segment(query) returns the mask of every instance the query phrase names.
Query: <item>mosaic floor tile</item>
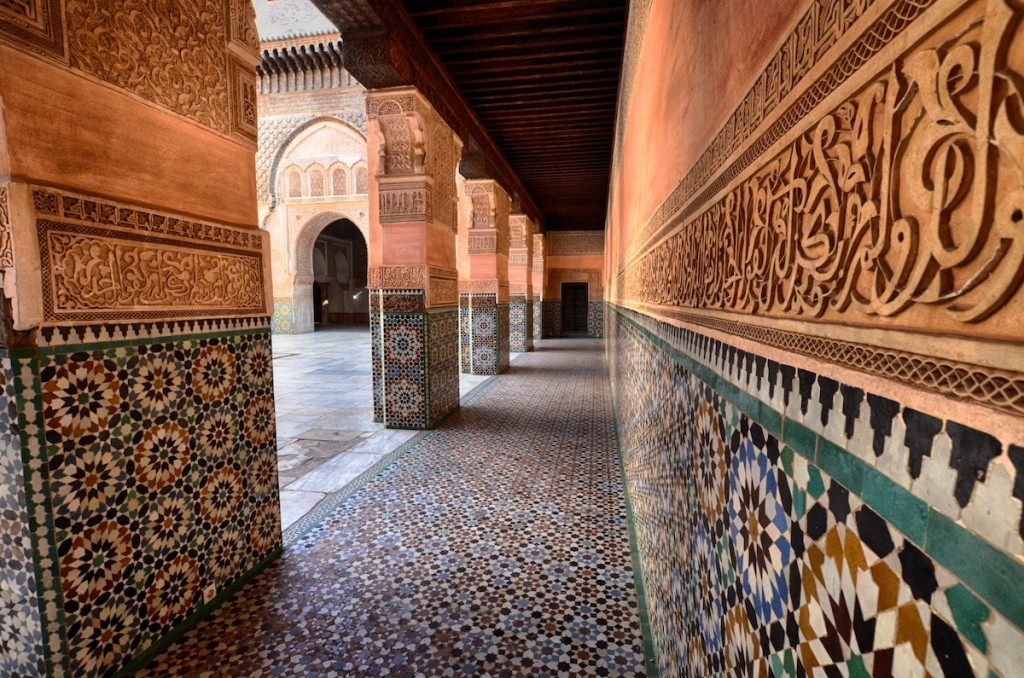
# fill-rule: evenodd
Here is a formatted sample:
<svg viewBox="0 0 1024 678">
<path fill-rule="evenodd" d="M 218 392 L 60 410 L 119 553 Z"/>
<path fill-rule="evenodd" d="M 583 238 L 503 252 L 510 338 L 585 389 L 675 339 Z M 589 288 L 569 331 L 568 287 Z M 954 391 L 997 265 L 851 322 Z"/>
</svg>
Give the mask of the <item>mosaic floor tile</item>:
<svg viewBox="0 0 1024 678">
<path fill-rule="evenodd" d="M 338 496 L 336 507 L 277 562 L 149 667 L 144 675 L 262 675 L 417 676 L 644 676 L 644 652 L 626 522 L 626 510 L 601 345 L 598 341 L 550 341 L 516 361 L 517 368 L 495 381 L 440 428 L 416 439 L 360 490 Z"/>
</svg>

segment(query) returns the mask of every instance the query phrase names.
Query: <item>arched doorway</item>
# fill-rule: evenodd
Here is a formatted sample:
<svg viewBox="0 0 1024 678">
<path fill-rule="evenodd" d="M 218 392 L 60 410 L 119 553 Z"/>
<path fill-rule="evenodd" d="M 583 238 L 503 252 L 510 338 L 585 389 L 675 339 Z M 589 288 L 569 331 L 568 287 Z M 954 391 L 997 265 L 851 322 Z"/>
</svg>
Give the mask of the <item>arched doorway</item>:
<svg viewBox="0 0 1024 678">
<path fill-rule="evenodd" d="M 369 321 L 369 296 L 366 289 L 367 283 L 368 257 L 366 242 L 359 228 L 349 219 L 343 218 L 330 222 L 317 236 L 311 253 L 313 273 L 311 303 L 317 308 L 311 308 L 315 329 L 340 325 L 367 325 Z"/>
</svg>

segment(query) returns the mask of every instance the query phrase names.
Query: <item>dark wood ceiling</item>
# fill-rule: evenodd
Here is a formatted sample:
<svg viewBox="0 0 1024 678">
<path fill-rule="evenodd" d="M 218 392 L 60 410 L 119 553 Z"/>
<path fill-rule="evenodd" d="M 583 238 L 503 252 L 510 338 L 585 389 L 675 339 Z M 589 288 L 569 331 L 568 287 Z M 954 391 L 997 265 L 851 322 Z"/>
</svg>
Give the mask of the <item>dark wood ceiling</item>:
<svg viewBox="0 0 1024 678">
<path fill-rule="evenodd" d="M 547 230 L 592 230 L 604 228 L 613 146 L 617 95 L 624 39 L 628 0 L 402 0 L 405 8 L 465 99 L 508 161 L 543 214 Z"/>
</svg>

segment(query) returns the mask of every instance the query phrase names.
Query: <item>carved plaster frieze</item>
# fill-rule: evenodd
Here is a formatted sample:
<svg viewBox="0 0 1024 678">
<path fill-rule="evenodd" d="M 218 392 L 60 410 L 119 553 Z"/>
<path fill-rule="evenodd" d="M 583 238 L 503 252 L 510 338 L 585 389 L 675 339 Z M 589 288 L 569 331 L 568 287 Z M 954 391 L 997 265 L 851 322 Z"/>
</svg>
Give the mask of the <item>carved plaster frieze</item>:
<svg viewBox="0 0 1024 678">
<path fill-rule="evenodd" d="M 459 291 L 459 284 L 457 279 L 445 279 L 431 278 L 428 296 L 429 307 L 435 307 L 454 306 L 458 305 Z"/>
<path fill-rule="evenodd" d="M 255 143 L 258 137 L 257 94 L 255 67 L 233 58 L 230 64 L 230 81 L 232 102 L 231 109 L 231 132 Z"/>
<path fill-rule="evenodd" d="M 604 255 L 604 231 L 556 231 L 547 233 L 547 253 L 551 256 L 581 256 Z"/>
<path fill-rule="evenodd" d="M 412 265 L 410 266 L 371 266 L 368 272 L 368 282 L 367 287 L 372 290 L 391 289 L 404 289 L 411 290 L 424 288 L 428 279 L 428 267 L 420 265 Z"/>
<path fill-rule="evenodd" d="M 618 288 L 626 299 L 656 305 L 727 310 L 750 314 L 868 324 L 879 318 L 898 318 L 905 327 L 963 332 L 962 325 L 994 318 L 1007 306 L 1021 313 L 1020 283 L 1024 270 L 1024 125 L 1020 118 L 1024 96 L 1020 86 L 1024 55 L 1007 48 L 1020 17 L 1002 0 L 977 2 L 888 67 L 862 70 L 868 79 L 857 92 L 806 124 L 775 154 L 762 158 L 756 169 L 648 253 L 630 263 Z M 992 323 L 992 331 L 1019 341 L 1017 323 Z"/>
<path fill-rule="evenodd" d="M 256 14 L 251 0 L 228 0 L 227 6 L 228 10 L 227 21 L 229 48 L 237 58 L 254 68 L 260 63 L 260 53 L 259 38 L 256 23 Z"/>
<path fill-rule="evenodd" d="M 12 239 L 12 227 L 10 211 L 8 188 L 5 186 L 0 186 L 0 270 L 6 270 L 14 266 L 14 261 Z"/>
<path fill-rule="evenodd" d="M 496 231 L 490 230 L 482 233 L 474 232 L 469 233 L 468 246 L 469 254 L 495 254 L 497 250 L 497 244 L 498 240 Z"/>
<path fill-rule="evenodd" d="M 231 106 L 229 55 L 224 0 L 193 0 L 189 2 L 152 3 L 147 0 L 121 0 L 102 2 L 91 0 L 66 0 L 65 5 L 70 62 L 73 67 L 176 113 L 224 133 L 231 133 Z"/>
<path fill-rule="evenodd" d="M 256 253 L 231 252 L 220 248 L 198 248 L 184 240 L 116 236 L 111 230 L 68 225 L 39 219 L 37 225 L 44 276 L 44 318 L 49 321 L 145 318 L 218 314 L 266 314 L 262 257 Z"/>
<path fill-rule="evenodd" d="M 35 189 L 32 195 L 39 252 L 42 290 L 42 319 L 44 323 L 83 322 L 116 322 L 183 318 L 268 315 L 263 253 L 265 233 L 192 220 L 46 189 Z"/>
<path fill-rule="evenodd" d="M 399 184 L 379 183 L 378 197 L 379 219 L 381 224 L 392 223 L 430 220 L 432 216 L 432 188 L 429 181 L 425 180 L 411 183 L 405 182 Z"/>
<path fill-rule="evenodd" d="M 689 313 L 680 310 L 668 313 L 666 317 L 742 337 L 789 351 L 828 361 L 887 379 L 893 379 L 929 391 L 1014 414 L 1024 415 L 1024 373 L 984 367 L 973 364 L 888 348 L 882 348 L 859 342 L 820 337 L 721 318 Z"/>
<path fill-rule="evenodd" d="M 459 295 L 494 295 L 498 298 L 498 303 L 507 303 L 509 292 L 509 286 L 508 282 L 495 279 L 484 279 L 480 280 L 459 280 Z"/>
<path fill-rule="evenodd" d="M 33 205 L 38 215 L 125 228 L 162 235 L 174 236 L 254 250 L 259 250 L 262 246 L 263 234 L 255 229 L 245 229 L 198 221 L 123 205 L 109 201 L 48 189 L 33 190 Z"/>
<path fill-rule="evenodd" d="M 530 262 L 529 251 L 525 249 L 518 250 L 510 250 L 508 262 L 509 267 L 515 267 L 519 268 L 528 267 Z"/>
<path fill-rule="evenodd" d="M 0 0 L 0 41 L 7 42 L 39 54 L 65 61 L 67 57 L 64 38 L 65 28 L 61 9 L 61 0 Z"/>
<path fill-rule="evenodd" d="M 521 214 L 511 214 L 509 218 L 509 244 L 510 248 L 527 248 L 532 247 L 535 227 L 533 222 L 528 216 Z"/>
<path fill-rule="evenodd" d="M 821 69 L 822 59 L 838 46 L 848 31 L 863 17 L 875 11 L 875 5 L 884 5 L 887 0 L 813 0 L 791 33 L 784 39 L 754 84 L 688 173 L 631 245 L 628 256 L 634 257 L 641 246 L 656 236 L 661 227 L 713 177 L 733 154 L 753 137 L 761 124 L 796 90 L 806 90 L 800 101 L 792 106 L 795 116 L 789 118 L 785 131 L 844 81 L 855 74 L 865 61 L 894 41 L 926 10 L 938 0 L 896 0 L 831 67 L 817 82 L 807 83 L 803 80 Z M 627 58 L 623 68 L 622 102 L 628 101 L 631 94 L 651 0 L 642 0 L 631 13 L 627 37 Z M 628 106 L 620 105 L 618 128 L 624 132 Z"/>
<path fill-rule="evenodd" d="M 367 119 L 379 132 L 378 157 L 378 181 L 382 192 L 389 180 L 415 177 L 426 178 L 431 187 L 427 196 L 429 210 L 420 218 L 448 226 L 453 232 L 457 227 L 457 199 L 455 183 L 455 169 L 461 150 L 461 142 L 437 113 L 416 90 L 408 89 L 367 92 Z"/>
</svg>

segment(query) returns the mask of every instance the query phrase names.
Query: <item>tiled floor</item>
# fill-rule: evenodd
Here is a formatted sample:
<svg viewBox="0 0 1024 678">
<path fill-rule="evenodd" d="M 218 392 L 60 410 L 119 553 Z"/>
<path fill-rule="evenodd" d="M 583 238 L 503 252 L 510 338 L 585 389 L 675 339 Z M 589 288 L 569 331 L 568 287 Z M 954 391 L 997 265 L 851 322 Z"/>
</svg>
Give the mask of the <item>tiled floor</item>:
<svg viewBox="0 0 1024 678">
<path fill-rule="evenodd" d="M 147 675 L 500 676 L 644 676 L 643 642 L 631 561 L 619 460 L 615 445 L 603 343 L 590 340 L 550 340 L 515 362 L 509 372 L 486 386 L 444 425 L 392 453 L 349 487 L 333 495 L 285 535 L 288 545 L 283 557 L 151 665 Z"/>
<path fill-rule="evenodd" d="M 273 335 L 275 396 L 278 438 L 278 457 L 283 527 L 287 528 L 312 509 L 329 494 L 337 491 L 384 456 L 415 435 L 414 431 L 388 430 L 372 421 L 372 390 L 370 366 L 370 334 L 367 327 L 340 327 L 299 335 Z M 460 390 L 464 396 L 489 378 L 485 376 L 461 375 Z"/>
</svg>

